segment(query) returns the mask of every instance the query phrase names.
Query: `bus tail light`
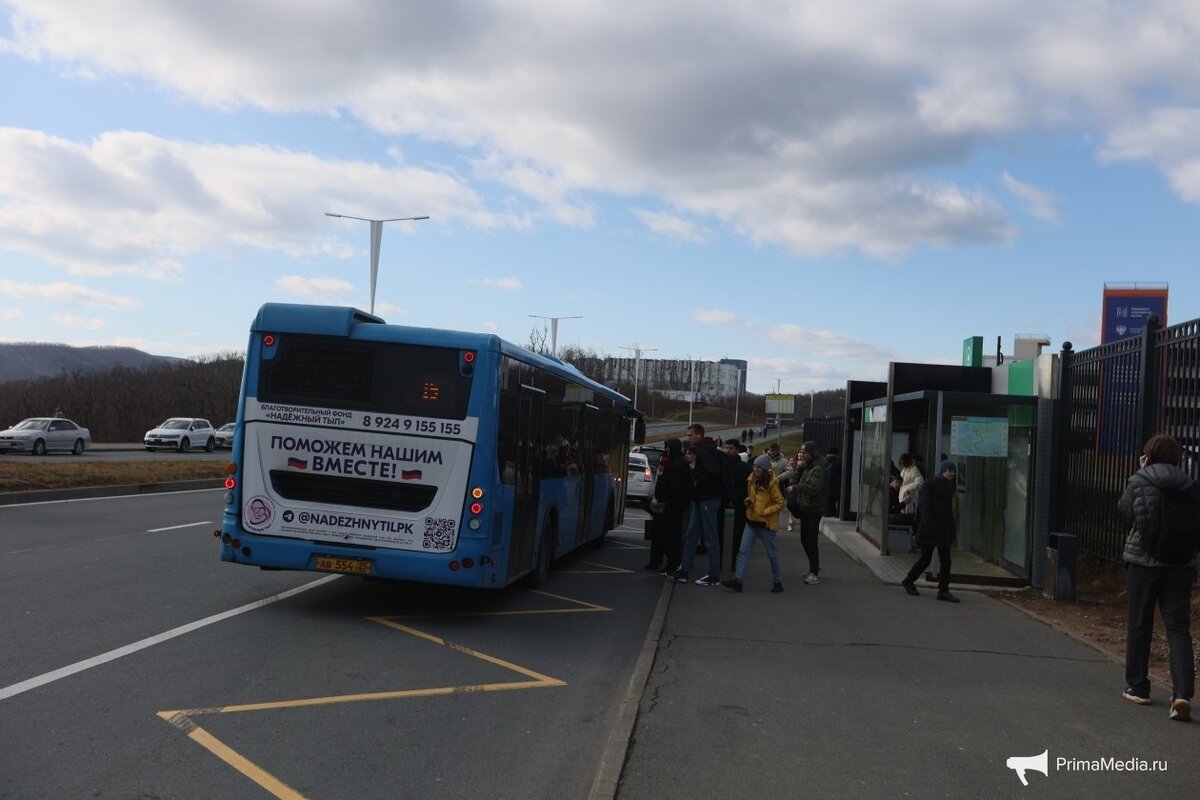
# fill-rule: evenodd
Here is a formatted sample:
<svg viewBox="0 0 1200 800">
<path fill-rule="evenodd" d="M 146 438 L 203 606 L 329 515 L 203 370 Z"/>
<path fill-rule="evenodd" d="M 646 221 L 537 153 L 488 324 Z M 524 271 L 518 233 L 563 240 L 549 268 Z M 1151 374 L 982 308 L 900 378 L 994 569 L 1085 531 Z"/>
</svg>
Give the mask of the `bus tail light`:
<svg viewBox="0 0 1200 800">
<path fill-rule="evenodd" d="M 452 560 L 448 565 L 450 571 L 455 572 L 459 571 L 460 565 L 457 560 Z"/>
<path fill-rule="evenodd" d="M 224 482 L 224 488 L 231 490 L 237 487 L 237 481 L 232 477 L 228 477 Z"/>
<path fill-rule="evenodd" d="M 465 569 L 469 569 L 473 568 L 474 564 L 474 560 L 468 557 L 462 560 L 462 567 Z"/>
<path fill-rule="evenodd" d="M 470 512 L 474 515 L 478 515 L 482 513 L 483 507 L 481 503 L 477 502 L 473 502 L 469 508 Z"/>
<path fill-rule="evenodd" d="M 219 538 L 221 538 L 222 534 L 220 530 L 216 528 L 213 532 L 214 537 Z"/>
</svg>

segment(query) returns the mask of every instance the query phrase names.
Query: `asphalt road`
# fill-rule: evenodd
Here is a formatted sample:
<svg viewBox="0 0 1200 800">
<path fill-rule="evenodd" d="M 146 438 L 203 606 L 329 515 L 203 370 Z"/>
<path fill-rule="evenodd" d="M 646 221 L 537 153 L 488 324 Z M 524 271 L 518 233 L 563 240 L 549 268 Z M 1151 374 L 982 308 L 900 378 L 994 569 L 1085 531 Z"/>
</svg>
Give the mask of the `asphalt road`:
<svg viewBox="0 0 1200 800">
<path fill-rule="evenodd" d="M 555 798 L 587 796 L 663 585 L 661 578 L 639 568 L 646 557 L 637 510 L 600 550 L 585 550 L 558 563 L 544 590 L 467 591 L 307 573 L 268 572 L 219 562 L 212 534 L 221 511 L 217 490 L 0 507 L 0 766 L 0 798 L 437 798 Z"/>
</svg>

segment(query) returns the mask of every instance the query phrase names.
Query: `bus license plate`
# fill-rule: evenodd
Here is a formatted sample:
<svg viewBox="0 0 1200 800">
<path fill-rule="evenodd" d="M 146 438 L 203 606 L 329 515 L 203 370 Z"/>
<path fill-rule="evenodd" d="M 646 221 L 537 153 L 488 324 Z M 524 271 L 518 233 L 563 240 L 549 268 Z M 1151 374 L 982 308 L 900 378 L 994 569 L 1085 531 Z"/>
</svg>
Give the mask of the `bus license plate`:
<svg viewBox="0 0 1200 800">
<path fill-rule="evenodd" d="M 372 563 L 369 559 L 347 558 L 341 558 L 325 556 L 316 556 L 315 561 L 315 570 L 354 574 L 370 575 L 372 569 Z"/>
</svg>

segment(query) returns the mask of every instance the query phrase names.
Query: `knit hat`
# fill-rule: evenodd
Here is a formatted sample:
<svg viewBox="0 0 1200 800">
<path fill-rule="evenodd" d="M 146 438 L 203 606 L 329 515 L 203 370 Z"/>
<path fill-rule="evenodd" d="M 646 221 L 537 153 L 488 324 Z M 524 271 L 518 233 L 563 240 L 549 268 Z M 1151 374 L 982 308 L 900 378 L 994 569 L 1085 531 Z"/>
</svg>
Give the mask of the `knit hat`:
<svg viewBox="0 0 1200 800">
<path fill-rule="evenodd" d="M 802 444 L 801 450 L 807 452 L 812 455 L 817 455 L 817 444 L 813 441 L 807 441 Z"/>
<path fill-rule="evenodd" d="M 944 460 L 939 464 L 938 471 L 939 475 L 948 470 L 957 472 L 957 468 L 956 463 L 950 460 Z"/>
<path fill-rule="evenodd" d="M 754 460 L 753 465 L 754 467 L 769 471 L 771 470 L 771 461 L 768 455 L 760 455 Z"/>
</svg>

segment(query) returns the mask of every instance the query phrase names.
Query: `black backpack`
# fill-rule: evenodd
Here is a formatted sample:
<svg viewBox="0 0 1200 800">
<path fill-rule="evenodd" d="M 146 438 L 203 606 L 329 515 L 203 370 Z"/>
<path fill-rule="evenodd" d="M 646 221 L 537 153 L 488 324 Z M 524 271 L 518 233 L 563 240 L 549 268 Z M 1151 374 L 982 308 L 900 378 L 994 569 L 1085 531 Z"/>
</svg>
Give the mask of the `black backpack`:
<svg viewBox="0 0 1200 800">
<path fill-rule="evenodd" d="M 1161 563 L 1169 565 L 1181 565 L 1189 563 L 1200 548 L 1200 508 L 1197 504 L 1195 487 L 1193 483 L 1188 488 L 1162 492 L 1159 509 L 1161 516 L 1156 530 L 1157 536 L 1148 536 L 1144 544 L 1146 551 Z"/>
</svg>

